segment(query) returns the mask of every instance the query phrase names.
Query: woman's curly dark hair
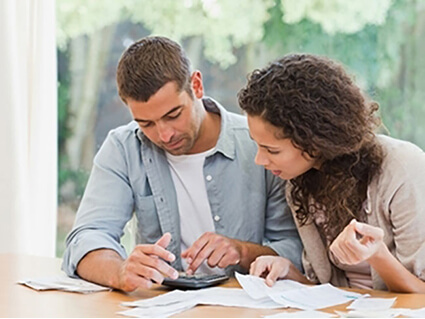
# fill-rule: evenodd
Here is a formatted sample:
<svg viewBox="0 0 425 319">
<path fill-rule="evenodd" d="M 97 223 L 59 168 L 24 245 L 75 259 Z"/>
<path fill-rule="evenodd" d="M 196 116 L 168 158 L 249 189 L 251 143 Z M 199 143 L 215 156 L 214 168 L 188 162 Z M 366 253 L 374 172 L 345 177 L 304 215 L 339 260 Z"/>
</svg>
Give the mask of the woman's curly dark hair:
<svg viewBox="0 0 425 319">
<path fill-rule="evenodd" d="M 312 169 L 290 181 L 292 185 L 291 196 L 296 209 L 296 216 L 301 225 L 313 221 L 316 213 L 324 214 L 324 221 L 319 226 L 330 243 L 353 218 L 366 221 L 362 206 L 367 196 L 367 188 L 373 176 L 379 172 L 383 157 L 383 150 L 377 143 L 374 131 L 381 122 L 374 114 L 378 107 L 377 102 L 369 101 L 340 65 L 327 58 L 308 54 L 292 54 L 274 62 L 263 69 L 252 72 L 245 87 L 238 94 L 240 107 L 250 116 L 259 116 L 279 129 L 282 134 L 281 138 L 289 138 L 295 146 L 320 163 L 320 170 Z"/>
</svg>

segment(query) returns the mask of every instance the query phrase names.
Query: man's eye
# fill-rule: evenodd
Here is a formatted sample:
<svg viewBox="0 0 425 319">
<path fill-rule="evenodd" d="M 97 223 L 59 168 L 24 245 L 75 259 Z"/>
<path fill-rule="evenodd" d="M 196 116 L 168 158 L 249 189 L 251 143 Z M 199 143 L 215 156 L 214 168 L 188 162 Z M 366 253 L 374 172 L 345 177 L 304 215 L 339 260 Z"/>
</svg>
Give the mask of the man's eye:
<svg viewBox="0 0 425 319">
<path fill-rule="evenodd" d="M 170 119 L 174 119 L 178 118 L 181 114 L 181 112 L 180 112 L 175 115 L 169 115 L 167 116 L 169 120 Z"/>
</svg>

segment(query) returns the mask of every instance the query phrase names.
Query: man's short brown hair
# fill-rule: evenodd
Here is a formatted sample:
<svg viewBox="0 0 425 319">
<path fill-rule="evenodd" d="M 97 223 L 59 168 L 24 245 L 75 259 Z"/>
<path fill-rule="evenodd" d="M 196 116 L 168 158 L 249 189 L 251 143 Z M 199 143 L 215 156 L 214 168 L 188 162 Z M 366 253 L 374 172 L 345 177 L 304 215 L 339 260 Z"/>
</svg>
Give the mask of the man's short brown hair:
<svg viewBox="0 0 425 319">
<path fill-rule="evenodd" d="M 122 100 L 126 103 L 128 99 L 145 102 L 161 88 L 166 84 L 173 81 L 177 84 L 179 92 L 186 90 L 191 97 L 193 97 L 190 84 L 191 73 L 190 66 L 190 62 L 181 46 L 177 43 L 165 37 L 153 36 L 155 37 L 145 37 L 131 45 L 122 55 L 118 64 L 117 71 L 117 80 L 118 92 Z"/>
</svg>

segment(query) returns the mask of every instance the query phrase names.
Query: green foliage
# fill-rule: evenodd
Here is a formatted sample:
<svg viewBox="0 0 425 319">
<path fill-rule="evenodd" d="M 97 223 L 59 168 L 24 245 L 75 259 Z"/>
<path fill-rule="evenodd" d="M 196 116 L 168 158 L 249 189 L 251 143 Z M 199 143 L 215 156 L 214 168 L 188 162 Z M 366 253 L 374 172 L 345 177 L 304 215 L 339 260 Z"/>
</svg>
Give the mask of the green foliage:
<svg viewBox="0 0 425 319">
<path fill-rule="evenodd" d="M 338 0 L 281 0 L 281 8 L 284 13 L 283 17 L 283 21 L 288 24 L 294 24 L 299 23 L 302 19 L 307 19 L 320 25 L 327 34 L 333 35 L 337 33 L 354 33 L 360 31 L 368 24 L 380 25 L 384 23 L 388 9 L 391 5 L 391 0 L 358 0 L 354 1 Z"/>
<path fill-rule="evenodd" d="M 342 62 L 354 76 L 357 83 L 374 99 L 380 103 L 383 122 L 393 136 L 411 141 L 425 148 L 425 134 L 422 123 L 425 117 L 424 95 L 419 87 L 425 88 L 425 73 L 417 70 L 421 61 L 417 52 L 422 51 L 416 47 L 421 40 L 416 38 L 414 28 L 418 26 L 418 12 L 424 11 L 425 1 L 408 0 L 384 1 L 371 1 L 367 6 L 362 1 L 356 2 L 342 1 L 290 1 L 282 0 L 269 10 L 270 18 L 265 25 L 265 42 L 272 51 L 280 53 L 275 58 L 291 52 L 305 52 L 324 55 Z M 363 23 L 361 28 L 354 32 L 352 27 L 346 27 L 357 13 L 358 21 Z M 332 4 L 340 8 L 337 19 L 329 8 Z M 377 16 L 387 18 L 374 20 L 371 15 L 377 10 Z M 328 25 L 324 24 L 325 19 L 333 20 Z M 323 21 L 317 18 L 322 15 Z M 358 5 L 358 9 L 350 7 Z"/>
<path fill-rule="evenodd" d="M 58 24 L 57 27 L 57 42 L 59 48 L 64 49 L 68 40 L 84 34 L 93 34 L 94 32 L 119 21 L 123 19 L 126 0 L 56 0 L 56 11 Z"/>
<path fill-rule="evenodd" d="M 177 41 L 196 36 L 202 37 L 204 44 L 204 53 L 206 58 L 214 63 L 219 63 L 224 69 L 238 61 L 232 50 L 246 44 L 260 41 L 263 36 L 263 24 L 268 18 L 267 10 L 273 4 L 273 0 L 187 0 L 183 1 L 167 0 L 156 1 L 148 0 L 58 0 L 57 11 L 59 25 L 57 36 L 59 45 L 63 47 L 67 40 L 83 34 L 91 34 L 97 30 L 127 18 L 134 22 L 143 24 L 151 33 L 170 37 Z"/>
<path fill-rule="evenodd" d="M 58 85 L 58 146 L 59 150 L 58 175 L 58 186 L 60 190 L 66 182 L 73 184 L 74 190 L 74 196 L 81 197 L 82 195 L 89 176 L 88 172 L 77 170 L 77 171 L 69 169 L 68 160 L 65 154 L 65 144 L 66 140 L 72 133 L 72 129 L 68 125 L 68 121 L 71 115 L 69 112 L 70 94 L 69 96 L 70 85 L 69 72 L 59 72 Z M 63 52 L 58 52 L 59 61 L 61 62 L 61 66 L 66 65 L 66 56 Z M 59 195 L 59 201 L 61 201 L 61 197 Z"/>
<path fill-rule="evenodd" d="M 77 198 L 81 198 L 84 192 L 86 184 L 87 184 L 89 176 L 89 172 L 81 169 L 79 170 L 73 170 L 68 168 L 67 161 L 67 156 L 62 156 L 59 165 L 58 179 L 59 189 L 67 183 L 72 186 L 72 197 Z M 59 195 L 59 201 L 61 201 L 61 195 Z"/>
<path fill-rule="evenodd" d="M 128 19 L 136 23 L 140 23 L 154 34 L 161 34 L 180 41 L 193 37 L 202 37 L 204 54 L 208 60 L 225 68 L 238 62 L 234 49 L 249 45 L 265 43 L 274 54 L 268 54 L 276 58 L 288 52 L 307 52 L 325 55 L 343 62 L 355 76 L 358 83 L 375 98 L 379 99 L 383 112 L 383 116 L 391 132 L 406 132 L 409 118 L 406 112 L 423 112 L 421 97 L 412 93 L 413 87 L 421 83 L 421 75 L 414 72 L 414 53 L 411 48 L 413 35 L 408 32 L 417 22 L 417 13 L 425 8 L 425 0 L 359 0 L 355 1 L 337 0 L 186 0 L 179 1 L 171 0 L 154 1 L 150 0 L 57 0 L 58 32 L 58 41 L 63 49 L 68 40 L 83 34 L 90 35 L 104 27 Z M 60 145 L 70 135 L 65 124 L 68 115 L 65 108 L 67 91 L 66 85 L 61 81 L 59 88 L 59 124 L 61 128 L 59 137 Z M 416 84 L 401 83 L 403 77 L 410 76 L 407 80 Z"/>
<path fill-rule="evenodd" d="M 268 18 L 267 10 L 274 3 L 269 0 L 194 0 L 178 1 L 170 0 L 154 1 L 145 0 L 136 2 L 143 5 L 134 6 L 130 18 L 135 22 L 141 22 L 154 34 L 160 34 L 179 40 L 187 37 L 198 36 L 202 37 L 204 42 L 204 53 L 206 58 L 214 63 L 218 63 L 224 68 L 237 62 L 233 49 L 249 43 L 259 42 L 263 36 L 263 24 Z"/>
<path fill-rule="evenodd" d="M 59 153 L 62 153 L 63 149 L 66 139 L 70 136 L 71 132 L 67 125 L 69 116 L 68 107 L 70 101 L 69 90 L 69 73 L 63 72 L 59 72 L 58 85 L 58 137 Z"/>
<path fill-rule="evenodd" d="M 425 7 L 425 0 L 205 0 L 57 0 L 57 35 L 60 64 L 58 92 L 59 158 L 59 182 L 60 194 L 59 201 L 73 211 L 83 193 L 89 174 L 86 170 L 70 170 L 64 148 L 66 140 L 72 133 L 72 128 L 68 127 L 68 121 L 72 115 L 68 110 L 69 102 L 70 82 L 67 68 L 69 41 L 81 35 L 96 36 L 96 32 L 125 20 L 141 25 L 153 34 L 168 36 L 180 42 L 194 38 L 202 40 L 203 55 L 209 61 L 224 69 L 234 64 L 238 64 L 231 70 L 248 73 L 254 64 L 246 62 L 257 59 L 256 52 L 263 56 L 258 56 L 258 63 L 278 58 L 289 52 L 305 52 L 324 55 L 342 62 L 355 77 L 356 82 L 375 100 L 379 102 L 382 119 L 392 136 L 411 141 L 425 149 L 425 78 L 423 55 L 425 45 L 421 46 L 425 29 Z M 70 229 L 58 229 L 58 255 L 62 255 L 64 236 Z M 219 76 L 240 76 L 240 74 L 223 74 Z"/>
<path fill-rule="evenodd" d="M 372 26 L 365 27 L 362 31 L 352 34 L 341 33 L 333 35 L 328 34 L 317 24 L 305 19 L 296 24 L 287 24 L 283 22 L 281 7 L 275 6 L 270 11 L 271 18 L 265 26 L 265 36 L 264 41 L 270 47 L 274 47 L 275 52 L 280 52 L 280 57 L 288 53 L 303 52 L 328 56 L 341 62 L 357 77 L 357 81 L 365 88 L 373 84 L 376 80 L 377 72 L 377 40 L 376 42 L 377 32 L 376 27 Z"/>
</svg>

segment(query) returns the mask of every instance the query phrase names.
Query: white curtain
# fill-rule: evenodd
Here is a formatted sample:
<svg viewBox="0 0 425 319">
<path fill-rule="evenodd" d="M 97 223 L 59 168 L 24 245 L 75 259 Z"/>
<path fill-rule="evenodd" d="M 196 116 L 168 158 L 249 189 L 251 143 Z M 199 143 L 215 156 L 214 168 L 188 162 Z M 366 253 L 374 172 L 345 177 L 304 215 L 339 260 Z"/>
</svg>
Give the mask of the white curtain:
<svg viewBox="0 0 425 319">
<path fill-rule="evenodd" d="M 57 201 L 57 79 L 55 32 L 55 0 L 0 0 L 0 174 L 0 253 L 12 253 L 51 256 L 55 255 Z"/>
</svg>

